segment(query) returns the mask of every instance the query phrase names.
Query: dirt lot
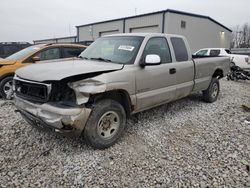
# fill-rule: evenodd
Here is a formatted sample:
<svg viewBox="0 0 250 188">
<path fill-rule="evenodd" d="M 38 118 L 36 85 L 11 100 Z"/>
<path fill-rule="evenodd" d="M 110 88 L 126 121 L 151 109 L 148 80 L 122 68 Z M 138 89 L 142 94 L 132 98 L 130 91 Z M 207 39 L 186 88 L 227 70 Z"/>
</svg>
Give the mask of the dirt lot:
<svg viewBox="0 0 250 188">
<path fill-rule="evenodd" d="M 250 103 L 250 82 L 230 82 L 221 80 L 221 93 L 217 102 L 210 104 L 202 102 L 199 94 L 138 114 L 128 121 L 128 129 L 117 145 L 105 150 L 94 150 L 84 144 L 84 139 L 71 139 L 50 133 L 39 131 L 29 125 L 21 119 L 20 115 L 14 112 L 15 107 L 0 100 L 0 187 L 12 187 L 17 186 L 30 187 L 66 187 L 70 186 L 95 187 L 201 187 L 246 187 L 250 187 L 250 125 L 245 124 L 244 120 L 250 113 L 243 110 L 241 104 Z"/>
</svg>

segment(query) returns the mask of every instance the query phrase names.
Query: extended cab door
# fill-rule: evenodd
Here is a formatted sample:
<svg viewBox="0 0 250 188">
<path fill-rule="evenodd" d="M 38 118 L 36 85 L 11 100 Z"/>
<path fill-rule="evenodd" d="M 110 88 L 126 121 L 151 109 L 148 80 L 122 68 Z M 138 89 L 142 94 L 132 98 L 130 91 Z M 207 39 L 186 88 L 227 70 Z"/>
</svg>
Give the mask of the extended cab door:
<svg viewBox="0 0 250 188">
<path fill-rule="evenodd" d="M 136 87 L 137 107 L 137 111 L 153 107 L 162 103 L 168 102 L 174 99 L 176 90 L 176 81 L 175 66 L 172 59 L 168 43 L 166 37 L 154 37 L 149 39 L 146 45 L 142 56 L 140 61 L 145 61 L 146 55 L 155 54 L 160 56 L 161 60 L 161 64 L 152 66 L 146 66 L 139 69 L 136 73 Z"/>
<path fill-rule="evenodd" d="M 186 40 L 184 38 L 178 37 L 171 37 L 170 40 L 172 45 L 175 61 L 174 66 L 176 70 L 176 92 L 175 99 L 183 98 L 184 97 L 188 95 L 192 92 L 194 85 L 194 76 L 195 74 L 194 63 L 192 60 L 191 53 L 189 48 L 187 48 L 188 44 Z"/>
</svg>

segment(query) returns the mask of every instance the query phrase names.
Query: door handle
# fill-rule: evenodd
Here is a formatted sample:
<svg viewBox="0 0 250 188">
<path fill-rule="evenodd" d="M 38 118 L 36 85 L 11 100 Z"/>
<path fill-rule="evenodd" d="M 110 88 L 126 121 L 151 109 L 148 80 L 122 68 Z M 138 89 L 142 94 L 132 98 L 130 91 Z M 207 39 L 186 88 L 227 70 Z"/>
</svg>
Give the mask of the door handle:
<svg viewBox="0 0 250 188">
<path fill-rule="evenodd" d="M 171 74 L 175 74 L 176 73 L 176 69 L 175 68 L 171 68 L 170 70 L 169 68 L 169 73 Z"/>
</svg>

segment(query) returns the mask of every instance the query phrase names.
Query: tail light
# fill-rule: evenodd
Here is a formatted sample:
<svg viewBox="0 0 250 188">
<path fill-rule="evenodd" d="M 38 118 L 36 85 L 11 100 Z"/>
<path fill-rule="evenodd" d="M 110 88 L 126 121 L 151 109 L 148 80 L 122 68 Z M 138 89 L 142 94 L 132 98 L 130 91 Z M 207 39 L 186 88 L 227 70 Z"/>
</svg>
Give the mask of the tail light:
<svg viewBox="0 0 250 188">
<path fill-rule="evenodd" d="M 248 64 L 249 60 L 249 57 L 246 57 L 245 59 L 245 63 L 246 61 Z"/>
</svg>

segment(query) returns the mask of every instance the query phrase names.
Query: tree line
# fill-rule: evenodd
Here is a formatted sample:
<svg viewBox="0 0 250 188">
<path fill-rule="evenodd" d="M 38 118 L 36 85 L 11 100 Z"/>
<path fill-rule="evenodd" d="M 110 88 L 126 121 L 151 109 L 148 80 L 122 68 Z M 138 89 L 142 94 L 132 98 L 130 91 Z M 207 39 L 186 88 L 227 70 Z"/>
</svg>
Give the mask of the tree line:
<svg viewBox="0 0 250 188">
<path fill-rule="evenodd" d="M 232 48 L 249 48 L 250 46 L 250 24 L 246 23 L 241 26 L 239 26 L 239 25 L 233 28 L 232 36 L 231 47 Z"/>
</svg>

